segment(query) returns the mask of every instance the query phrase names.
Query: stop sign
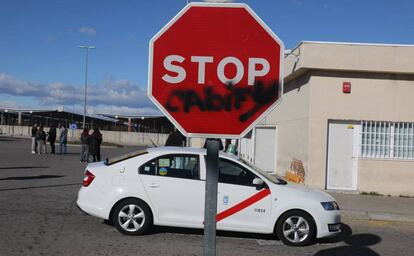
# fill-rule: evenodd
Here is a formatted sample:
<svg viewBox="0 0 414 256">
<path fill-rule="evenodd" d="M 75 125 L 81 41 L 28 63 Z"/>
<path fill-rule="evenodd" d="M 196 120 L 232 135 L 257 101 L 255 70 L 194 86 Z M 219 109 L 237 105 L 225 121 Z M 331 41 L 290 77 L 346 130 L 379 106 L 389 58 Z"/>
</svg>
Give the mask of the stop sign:
<svg viewBox="0 0 414 256">
<path fill-rule="evenodd" d="M 243 136 L 277 104 L 282 88 L 282 67 L 284 46 L 282 42 L 258 16 L 246 4 L 230 4 L 190 3 L 150 40 L 149 61 L 148 96 L 180 131 L 187 136 L 238 138 Z"/>
</svg>

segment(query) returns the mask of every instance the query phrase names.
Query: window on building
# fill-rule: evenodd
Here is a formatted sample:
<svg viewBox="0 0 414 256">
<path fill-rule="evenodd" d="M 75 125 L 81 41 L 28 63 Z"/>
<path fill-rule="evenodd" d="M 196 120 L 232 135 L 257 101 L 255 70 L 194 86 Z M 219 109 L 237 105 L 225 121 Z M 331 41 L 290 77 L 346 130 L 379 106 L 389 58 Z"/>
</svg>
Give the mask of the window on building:
<svg viewBox="0 0 414 256">
<path fill-rule="evenodd" d="M 414 123 L 402 122 L 391 122 L 369 121 L 362 121 L 361 126 L 361 157 L 370 158 L 402 159 L 414 159 Z"/>
</svg>

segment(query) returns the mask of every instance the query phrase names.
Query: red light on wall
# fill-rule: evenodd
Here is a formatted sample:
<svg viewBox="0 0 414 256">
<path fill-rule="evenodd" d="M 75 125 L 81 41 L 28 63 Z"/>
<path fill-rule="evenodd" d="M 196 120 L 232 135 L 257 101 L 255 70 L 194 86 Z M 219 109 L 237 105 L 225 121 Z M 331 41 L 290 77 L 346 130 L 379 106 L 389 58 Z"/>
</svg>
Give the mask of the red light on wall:
<svg viewBox="0 0 414 256">
<path fill-rule="evenodd" d="M 350 92 L 351 94 L 351 82 L 343 82 L 343 89 L 342 87 L 343 93 L 349 94 Z"/>
</svg>

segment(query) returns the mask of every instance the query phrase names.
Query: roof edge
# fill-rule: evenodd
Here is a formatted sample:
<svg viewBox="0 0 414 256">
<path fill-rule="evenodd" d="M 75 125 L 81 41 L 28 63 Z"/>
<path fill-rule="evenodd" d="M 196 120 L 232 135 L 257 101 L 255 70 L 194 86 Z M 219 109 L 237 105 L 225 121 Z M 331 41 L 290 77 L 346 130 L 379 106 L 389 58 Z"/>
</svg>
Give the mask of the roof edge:
<svg viewBox="0 0 414 256">
<path fill-rule="evenodd" d="M 371 43 L 351 42 L 344 42 L 326 41 L 301 41 L 294 49 L 298 48 L 300 45 L 305 44 L 327 44 L 344 45 L 348 45 L 367 46 L 376 46 L 395 47 L 414 47 L 414 44 L 397 44 L 377 43 Z"/>
</svg>

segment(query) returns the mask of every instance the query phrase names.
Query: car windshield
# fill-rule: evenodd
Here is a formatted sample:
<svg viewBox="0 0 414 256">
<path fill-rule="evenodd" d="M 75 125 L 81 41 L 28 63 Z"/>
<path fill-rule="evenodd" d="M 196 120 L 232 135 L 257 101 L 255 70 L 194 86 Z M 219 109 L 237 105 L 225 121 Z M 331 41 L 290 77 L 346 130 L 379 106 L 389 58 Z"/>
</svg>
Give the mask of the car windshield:
<svg viewBox="0 0 414 256">
<path fill-rule="evenodd" d="M 246 161 L 242 159 L 240 159 L 241 161 L 242 162 L 250 167 L 266 178 L 268 180 L 276 184 L 280 184 L 284 185 L 288 183 L 276 174 L 271 174 L 261 169 L 255 165 Z"/>
</svg>

